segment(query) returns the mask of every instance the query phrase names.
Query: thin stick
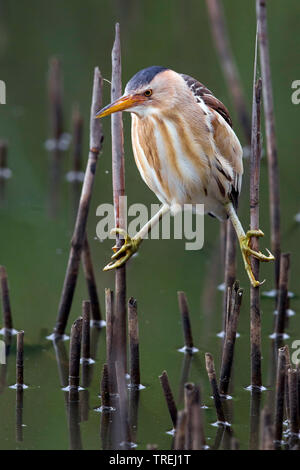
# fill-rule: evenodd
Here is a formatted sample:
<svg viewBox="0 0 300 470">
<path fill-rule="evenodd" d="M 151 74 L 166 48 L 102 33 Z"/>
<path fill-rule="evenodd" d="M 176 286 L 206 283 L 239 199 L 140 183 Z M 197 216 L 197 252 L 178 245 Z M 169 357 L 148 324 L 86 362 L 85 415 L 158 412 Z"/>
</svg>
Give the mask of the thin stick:
<svg viewBox="0 0 300 470">
<path fill-rule="evenodd" d="M 276 394 L 275 417 L 275 435 L 274 437 L 278 444 L 281 443 L 282 437 L 283 428 L 284 410 L 285 383 L 286 369 L 286 347 L 278 349 L 277 379 L 276 382 Z"/>
<path fill-rule="evenodd" d="M 140 375 L 139 352 L 139 331 L 138 324 L 137 307 L 137 303 L 134 298 L 130 298 L 128 304 L 128 329 L 129 333 L 130 353 L 130 373 L 131 385 L 135 387 L 139 387 L 140 383 Z"/>
<path fill-rule="evenodd" d="M 16 368 L 16 382 L 17 388 L 23 388 L 24 382 L 24 331 L 20 331 L 17 335 L 17 347 Z"/>
<path fill-rule="evenodd" d="M 296 369 L 289 369 L 288 372 L 289 395 L 290 407 L 290 430 L 292 434 L 298 434 L 299 430 L 299 426 L 298 405 L 298 378 Z"/>
<path fill-rule="evenodd" d="M 167 372 L 163 371 L 162 375 L 158 377 L 162 386 L 166 401 L 169 412 L 173 425 L 174 429 L 176 428 L 177 414 L 177 409 L 173 395 L 169 382 Z"/>
<path fill-rule="evenodd" d="M 238 71 L 231 48 L 230 41 L 227 29 L 224 11 L 222 7 L 222 3 L 218 0 L 206 0 L 213 36 L 223 72 L 227 83 L 227 87 L 230 93 L 240 121 L 247 142 L 250 146 L 251 138 L 251 126 L 245 98 L 242 87 Z"/>
<path fill-rule="evenodd" d="M 192 437 L 193 439 L 192 430 L 192 414 L 193 410 L 192 407 L 195 401 L 195 388 L 194 384 L 190 383 L 186 383 L 185 386 L 185 409 L 187 416 L 186 429 L 185 444 L 185 448 L 187 449 L 191 449 L 192 447 Z"/>
<path fill-rule="evenodd" d="M 185 450 L 185 436 L 186 426 L 187 414 L 185 410 L 183 410 L 178 412 L 178 420 L 175 432 L 175 435 L 174 450 Z"/>
<path fill-rule="evenodd" d="M 239 289 L 239 284 L 236 282 L 233 287 L 233 299 L 232 303 L 231 312 L 227 321 L 226 328 L 224 344 L 221 367 L 220 372 L 220 393 L 223 395 L 227 395 L 230 381 L 232 367 L 234 354 L 235 342 L 236 338 L 237 328 L 241 305 L 243 294 L 243 289 Z"/>
<path fill-rule="evenodd" d="M 290 421 L 290 398 L 289 387 L 288 374 L 288 370 L 292 368 L 290 354 L 289 349 L 290 348 L 286 345 L 284 349 L 285 351 L 285 359 L 286 365 L 285 374 L 285 401 L 286 407 L 285 405 L 287 421 Z"/>
<path fill-rule="evenodd" d="M 289 279 L 290 259 L 290 253 L 282 253 L 280 259 L 280 269 L 279 290 L 277 300 L 277 311 L 275 327 L 275 335 L 283 337 L 286 324 L 287 315 L 288 295 L 288 283 Z"/>
<path fill-rule="evenodd" d="M 116 391 L 115 363 L 115 350 L 114 343 L 115 345 L 114 337 L 114 333 L 116 326 L 115 322 L 114 307 L 114 293 L 109 289 L 105 289 L 105 294 L 106 316 L 106 361 L 107 359 L 109 377 L 110 393 L 115 393 Z"/>
<path fill-rule="evenodd" d="M 86 227 L 93 186 L 98 158 L 100 152 L 102 147 L 103 137 L 101 124 L 100 120 L 96 120 L 95 116 L 97 112 L 101 107 L 102 101 L 102 79 L 100 71 L 96 68 L 94 74 L 94 81 L 92 102 L 91 111 L 90 146 L 89 156 L 79 206 L 76 222 L 72 239 L 69 259 L 62 292 L 54 334 L 61 337 L 64 334 L 70 311 L 77 280 L 81 255 L 86 233 Z"/>
<path fill-rule="evenodd" d="M 71 330 L 70 350 L 69 367 L 69 401 L 79 401 L 79 394 L 78 390 L 80 377 L 80 356 L 81 348 L 82 326 L 82 318 L 78 318 L 73 324 Z"/>
<path fill-rule="evenodd" d="M 275 122 L 271 74 L 268 39 L 267 22 L 266 0 L 256 0 L 256 12 L 258 23 L 258 33 L 260 53 L 260 58 L 262 81 L 262 85 L 264 108 L 268 165 L 270 209 L 271 237 L 271 245 L 273 254 L 275 257 L 275 288 L 278 290 L 280 266 L 280 206 L 279 183 L 279 175 L 277 149 L 275 129 Z"/>
<path fill-rule="evenodd" d="M 83 301 L 82 306 L 83 317 L 82 328 L 82 359 L 85 361 L 89 361 L 90 357 L 90 307 L 90 302 L 88 301 Z"/>
<path fill-rule="evenodd" d="M 109 380 L 108 365 L 104 363 L 103 368 L 101 384 L 101 396 L 102 408 L 107 409 L 109 409 L 111 405 L 109 389 Z"/>
<path fill-rule="evenodd" d="M 185 349 L 186 347 L 187 352 L 193 352 L 194 343 L 193 342 L 192 332 L 190 319 L 189 310 L 187 299 L 185 293 L 179 290 L 178 294 L 178 298 L 179 308 L 181 313 L 182 323 L 184 335 Z"/>
<path fill-rule="evenodd" d="M 205 354 L 206 367 L 213 394 L 215 406 L 216 409 L 218 422 L 223 424 L 226 422 L 222 404 L 219 392 L 216 375 L 214 364 L 213 356 L 209 353 Z"/>
<path fill-rule="evenodd" d="M 91 312 L 93 321 L 100 326 L 102 318 L 97 288 L 94 272 L 92 260 L 89 243 L 88 242 L 87 237 L 85 237 L 82 254 L 82 262 L 86 281 L 90 299 L 91 307 Z"/>
<path fill-rule="evenodd" d="M 251 154 L 250 161 L 250 228 L 253 230 L 259 230 L 259 195 L 260 173 L 261 149 L 261 97 L 262 83 L 260 77 L 256 82 L 257 58 L 257 35 L 256 37 L 253 87 L 252 124 Z M 250 293 L 250 325 L 251 361 L 251 385 L 255 387 L 262 387 L 261 357 L 261 323 L 260 300 L 260 291 L 259 286 L 255 288 L 251 286 Z M 259 279 L 259 260 L 252 257 L 251 262 L 252 270 L 255 278 Z M 259 251 L 258 237 L 252 237 L 251 246 L 255 251 Z"/>
<path fill-rule="evenodd" d="M 8 279 L 6 269 L 4 266 L 0 266 L 0 277 L 1 283 L 2 299 L 3 319 L 4 329 L 7 330 L 12 330 L 13 328 L 12 314 L 11 310 L 10 297 L 8 283 Z"/>
<path fill-rule="evenodd" d="M 115 227 L 125 229 L 125 214 L 123 205 L 120 198 L 125 196 L 125 176 L 124 157 L 122 113 L 119 112 L 112 115 L 111 120 L 112 148 L 112 166 L 113 188 L 113 194 L 115 217 Z M 116 331 L 117 360 L 122 360 L 125 372 L 127 368 L 127 350 L 126 343 L 127 339 L 126 330 L 126 268 L 125 265 L 115 270 L 115 309 L 117 326 Z M 117 22 L 115 29 L 115 40 L 112 52 L 112 71 L 111 100 L 113 101 L 119 98 L 122 94 L 121 69 L 121 57 L 120 28 Z M 124 241 L 117 234 L 116 239 L 116 243 L 117 249 L 121 247 Z"/>
</svg>

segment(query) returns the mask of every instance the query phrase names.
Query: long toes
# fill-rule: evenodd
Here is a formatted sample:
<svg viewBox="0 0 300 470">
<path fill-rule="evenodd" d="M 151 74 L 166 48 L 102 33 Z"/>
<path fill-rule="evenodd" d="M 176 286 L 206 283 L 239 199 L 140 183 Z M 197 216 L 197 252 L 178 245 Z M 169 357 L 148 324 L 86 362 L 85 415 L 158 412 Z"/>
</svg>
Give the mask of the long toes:
<svg viewBox="0 0 300 470">
<path fill-rule="evenodd" d="M 129 244 L 124 244 L 118 251 L 113 254 L 115 255 L 112 255 L 111 259 L 114 260 L 119 259 L 121 255 L 127 251 L 130 246 Z"/>
</svg>

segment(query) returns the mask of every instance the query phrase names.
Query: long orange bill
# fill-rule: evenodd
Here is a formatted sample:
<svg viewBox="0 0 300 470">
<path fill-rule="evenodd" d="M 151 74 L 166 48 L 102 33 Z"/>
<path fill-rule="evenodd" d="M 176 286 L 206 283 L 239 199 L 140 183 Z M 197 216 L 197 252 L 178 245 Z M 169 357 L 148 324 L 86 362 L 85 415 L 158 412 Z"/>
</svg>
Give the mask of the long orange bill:
<svg viewBox="0 0 300 470">
<path fill-rule="evenodd" d="M 136 103 L 144 101 L 143 97 L 142 97 L 138 95 L 129 95 L 127 96 L 123 96 L 112 103 L 105 107 L 97 113 L 95 117 L 97 118 L 101 118 L 117 112 L 126 110 L 135 105 Z"/>
</svg>

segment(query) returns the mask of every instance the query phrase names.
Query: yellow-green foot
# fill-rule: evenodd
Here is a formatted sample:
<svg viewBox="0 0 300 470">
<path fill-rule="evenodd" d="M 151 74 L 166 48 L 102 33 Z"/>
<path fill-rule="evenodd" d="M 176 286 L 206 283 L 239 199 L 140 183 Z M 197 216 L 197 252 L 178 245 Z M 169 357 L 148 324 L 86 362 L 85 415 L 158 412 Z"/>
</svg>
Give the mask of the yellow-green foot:
<svg viewBox="0 0 300 470">
<path fill-rule="evenodd" d="M 112 248 L 114 252 L 113 256 L 111 257 L 112 261 L 103 268 L 103 272 L 104 271 L 112 270 L 120 267 L 126 263 L 130 259 L 133 254 L 137 252 L 140 244 L 142 240 L 141 239 L 131 238 L 125 230 L 118 228 L 116 228 L 111 231 L 111 234 L 116 234 L 121 235 L 124 239 L 124 243 L 120 249 L 115 246 Z"/>
<path fill-rule="evenodd" d="M 246 271 L 250 280 L 252 286 L 255 287 L 262 285 L 265 281 L 261 282 L 255 279 L 251 266 L 250 257 L 252 255 L 257 259 L 263 262 L 269 262 L 275 259 L 271 252 L 267 249 L 268 255 L 264 255 L 262 252 L 251 249 L 250 245 L 251 237 L 254 236 L 259 237 L 263 237 L 264 233 L 260 230 L 249 230 L 246 234 L 239 239 L 242 254 L 245 266 Z"/>
</svg>

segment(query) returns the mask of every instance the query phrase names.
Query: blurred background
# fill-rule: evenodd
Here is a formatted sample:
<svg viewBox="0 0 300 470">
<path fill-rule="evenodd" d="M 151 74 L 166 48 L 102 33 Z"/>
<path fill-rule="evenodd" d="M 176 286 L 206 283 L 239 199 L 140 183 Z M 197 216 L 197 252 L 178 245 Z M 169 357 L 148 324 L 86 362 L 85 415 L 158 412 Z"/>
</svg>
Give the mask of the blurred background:
<svg viewBox="0 0 300 470">
<path fill-rule="evenodd" d="M 136 0 L 53 0 L 49 2 L 42 0 L 0 0 L 0 79 L 5 81 L 7 89 L 7 104 L 0 107 L 0 138 L 8 141 L 8 165 L 14 175 L 6 183 L 6 196 L 0 207 L 0 264 L 6 266 L 9 278 L 14 322 L 16 328 L 25 330 L 25 382 L 31 387 L 25 392 L 23 442 L 15 442 L 15 393 L 5 387 L 0 396 L 0 449 L 67 449 L 69 444 L 64 398 L 60 386 L 53 344 L 45 339 L 54 326 L 66 267 L 74 220 L 74 202 L 71 185 L 64 178 L 72 166 L 72 146 L 62 154 L 62 180 L 58 189 L 58 210 L 55 217 L 49 211 L 51 153 L 45 149 L 45 143 L 51 136 L 47 90 L 49 59 L 54 56 L 61 61 L 64 84 L 64 132 L 72 133 L 71 115 L 74 105 L 78 105 L 84 119 L 83 168 L 88 154 L 88 133 L 93 70 L 98 64 L 105 79 L 111 79 L 111 54 L 115 22 L 121 22 L 123 85 L 139 70 L 150 65 L 162 65 L 193 76 L 205 84 L 230 110 L 235 130 L 244 146 L 246 143 L 227 89 L 212 38 L 205 0 L 166 0 L 149 2 Z M 209 351 L 215 355 L 218 371 L 221 341 L 216 335 L 222 328 L 222 293 L 215 288 L 223 281 L 219 250 L 220 226 L 218 221 L 205 218 L 205 247 L 200 251 L 184 251 L 185 240 L 146 241 L 138 255 L 128 266 L 128 296 L 137 297 L 139 308 L 142 382 L 147 388 L 141 392 L 137 439 L 139 449 L 156 442 L 163 450 L 171 447 L 171 437 L 166 434 L 171 425 L 157 376 L 166 368 L 177 399 L 183 356 L 177 350 L 183 343 L 176 291 L 186 290 L 190 306 L 195 344 L 201 351 L 193 358 L 189 379 L 201 383 L 204 391 L 206 431 L 211 446 L 217 430 L 209 425 L 216 420 L 204 363 L 204 352 Z M 299 185 L 299 106 L 291 104 L 292 82 L 300 78 L 299 61 L 299 0 L 272 0 L 268 5 L 268 22 L 281 186 L 282 250 L 291 252 L 291 291 L 299 294 L 299 226 L 293 218 L 300 210 Z M 238 276 L 245 291 L 240 321 L 235 360 L 232 422 L 235 434 L 243 449 L 249 446 L 250 393 L 243 389 L 250 384 L 249 310 L 249 286 L 239 258 Z M 99 242 L 96 237 L 96 207 L 104 202 L 112 202 L 110 118 L 103 121 L 105 141 L 97 172 L 88 226 L 88 233 L 102 309 L 104 314 L 104 287 L 114 287 L 114 274 L 101 272 L 111 255 L 112 241 Z M 223 0 L 230 38 L 250 113 L 251 107 L 256 18 L 254 1 Z M 105 356 L 105 336 L 102 331 L 89 399 L 89 419 L 81 424 L 83 448 L 100 449 L 99 414 L 92 409 L 100 405 L 98 395 L 100 373 Z M 130 115 L 124 113 L 126 188 L 129 205 L 139 201 L 149 206 L 158 201 L 141 179 L 133 159 L 130 138 Z M 272 361 L 270 334 L 273 330 L 274 301 L 266 298 L 262 301 L 263 321 L 263 374 L 265 387 L 269 386 L 269 366 Z M 261 168 L 261 227 L 266 235 L 261 246 L 270 246 L 268 195 L 266 157 Z M 80 313 L 82 300 L 87 298 L 86 285 L 81 273 L 68 326 Z M 247 159 L 240 214 L 245 228 L 249 225 L 248 164 Z M 6 372 L 8 386 L 15 382 L 15 348 L 13 344 Z M 297 315 L 290 320 L 288 345 L 300 337 L 299 321 Z M 261 268 L 261 279 L 266 278 L 265 290 L 273 289 L 273 266 L 266 265 Z M 110 85 L 105 81 L 103 102 L 110 102 Z M 299 299 L 292 299 L 291 308 L 297 311 Z"/>
</svg>

